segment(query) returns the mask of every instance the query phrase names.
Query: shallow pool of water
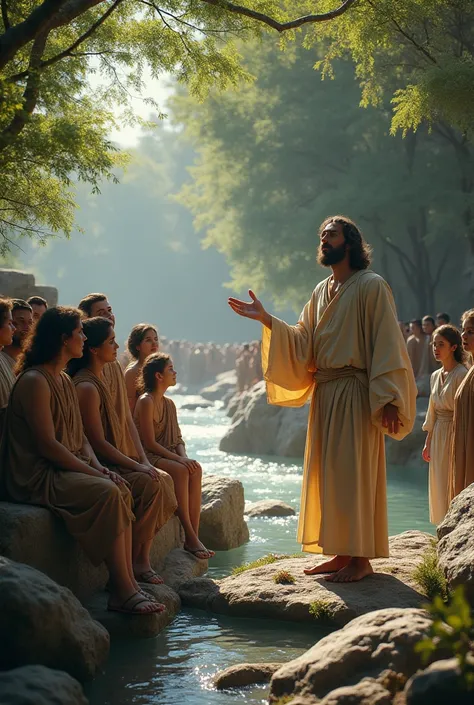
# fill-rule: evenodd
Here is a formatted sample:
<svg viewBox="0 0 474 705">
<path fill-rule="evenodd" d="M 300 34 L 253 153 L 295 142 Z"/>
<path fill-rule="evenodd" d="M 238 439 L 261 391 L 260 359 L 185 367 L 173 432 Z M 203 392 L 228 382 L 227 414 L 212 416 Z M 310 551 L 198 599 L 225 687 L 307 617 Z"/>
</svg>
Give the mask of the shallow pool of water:
<svg viewBox="0 0 474 705">
<path fill-rule="evenodd" d="M 212 688 L 211 681 L 216 672 L 238 662 L 285 661 L 297 657 L 321 638 L 323 632 L 313 625 L 303 625 L 251 619 L 231 619 L 193 610 L 184 610 L 163 633 L 154 639 L 115 644 L 103 675 L 86 688 L 91 705 L 230 705 L 241 702 L 253 705 L 266 702 L 267 688 L 253 687 L 243 690 L 218 692 Z M 236 456 L 219 451 L 218 446 L 229 420 L 217 406 L 211 409 L 179 412 L 180 423 L 190 456 L 200 461 L 206 473 L 239 478 L 244 483 L 246 502 L 275 497 L 287 502 L 298 511 L 303 461 L 259 456 Z M 389 532 L 393 534 L 409 529 L 435 532 L 428 518 L 427 473 L 425 469 L 388 467 L 388 484 Z M 301 550 L 295 539 L 297 518 L 249 519 L 250 541 L 246 545 L 228 552 L 218 552 L 210 564 L 209 575 L 216 578 L 229 574 L 233 567 L 271 552 L 292 553 Z M 178 407 L 188 399 L 176 395 L 174 399 Z"/>
</svg>

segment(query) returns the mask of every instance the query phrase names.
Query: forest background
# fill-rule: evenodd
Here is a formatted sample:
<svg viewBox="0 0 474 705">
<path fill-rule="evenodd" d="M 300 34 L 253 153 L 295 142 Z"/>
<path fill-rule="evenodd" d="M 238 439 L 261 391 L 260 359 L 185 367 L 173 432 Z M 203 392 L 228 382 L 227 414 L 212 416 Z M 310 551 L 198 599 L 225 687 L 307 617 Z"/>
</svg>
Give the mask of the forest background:
<svg viewBox="0 0 474 705">
<path fill-rule="evenodd" d="M 59 287 L 62 302 L 73 303 L 90 290 L 105 289 L 118 312 L 121 337 L 138 319 L 151 319 L 169 336 L 197 340 L 240 340 L 257 335 L 251 324 L 238 326 L 226 310 L 224 282 L 237 293 L 251 286 L 288 316 L 299 311 L 316 283 L 328 274 L 315 263 L 318 224 L 329 214 L 343 212 L 356 220 L 375 249 L 374 269 L 386 277 L 393 289 L 402 319 L 447 310 L 456 318 L 474 299 L 474 145 L 474 3 L 470 0 L 321 0 L 317 2 L 254 1 L 241 6 L 220 0 L 168 0 L 158 3 L 141 0 L 0 0 L 3 28 L 0 38 L 0 242 L 4 264 L 33 269 L 44 282 Z M 134 130 L 135 144 L 123 150 L 122 129 Z"/>
</svg>

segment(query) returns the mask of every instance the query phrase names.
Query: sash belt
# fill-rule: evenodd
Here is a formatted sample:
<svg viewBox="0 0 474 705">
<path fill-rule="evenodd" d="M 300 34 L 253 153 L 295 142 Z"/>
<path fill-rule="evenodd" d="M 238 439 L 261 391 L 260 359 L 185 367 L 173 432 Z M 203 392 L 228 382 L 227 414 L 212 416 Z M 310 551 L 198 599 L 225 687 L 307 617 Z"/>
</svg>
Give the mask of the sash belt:
<svg viewBox="0 0 474 705">
<path fill-rule="evenodd" d="M 436 419 L 439 420 L 437 419 L 444 421 L 452 421 L 453 419 L 454 412 L 450 410 L 436 410 Z"/>
<path fill-rule="evenodd" d="M 317 385 L 344 378 L 355 377 L 366 387 L 369 386 L 367 370 L 357 368 L 350 366 L 340 368 L 324 369 L 318 368 L 314 374 L 314 379 Z"/>
</svg>

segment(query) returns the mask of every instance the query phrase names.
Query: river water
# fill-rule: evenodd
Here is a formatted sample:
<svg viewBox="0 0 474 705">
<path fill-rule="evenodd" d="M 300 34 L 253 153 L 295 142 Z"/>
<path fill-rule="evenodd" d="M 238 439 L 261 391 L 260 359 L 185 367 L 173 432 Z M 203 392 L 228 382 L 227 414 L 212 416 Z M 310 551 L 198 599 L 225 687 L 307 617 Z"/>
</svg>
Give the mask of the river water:
<svg viewBox="0 0 474 705">
<path fill-rule="evenodd" d="M 105 672 L 85 689 L 91 705 L 232 705 L 244 702 L 250 705 L 267 702 L 267 687 L 252 687 L 240 690 L 219 692 L 212 688 L 212 679 L 215 673 L 230 665 L 241 662 L 287 661 L 300 655 L 324 635 L 320 628 L 310 624 L 275 623 L 270 620 L 234 619 L 216 616 L 197 610 L 183 610 L 167 629 L 154 639 L 113 644 Z M 303 461 L 261 456 L 236 456 L 219 451 L 218 446 L 229 420 L 217 404 L 212 409 L 179 412 L 180 423 L 190 456 L 200 461 L 205 473 L 238 478 L 244 485 L 246 501 L 274 498 L 283 500 L 298 509 Z M 428 518 L 427 469 L 388 467 L 388 502 L 390 535 L 409 529 L 417 529 L 434 533 Z M 249 519 L 250 540 L 248 544 L 228 552 L 218 552 L 210 564 L 208 575 L 215 578 L 225 576 L 236 566 L 272 552 L 295 553 L 301 549 L 295 541 L 297 518 Z M 174 399 L 178 408 L 190 398 L 175 394 Z"/>
</svg>

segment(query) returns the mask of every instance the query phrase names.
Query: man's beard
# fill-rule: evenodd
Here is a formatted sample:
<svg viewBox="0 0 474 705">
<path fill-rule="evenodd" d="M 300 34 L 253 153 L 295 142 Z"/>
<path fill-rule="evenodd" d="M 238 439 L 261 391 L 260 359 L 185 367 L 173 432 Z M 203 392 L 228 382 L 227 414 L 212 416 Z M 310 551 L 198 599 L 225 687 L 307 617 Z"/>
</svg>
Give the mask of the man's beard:
<svg viewBox="0 0 474 705">
<path fill-rule="evenodd" d="M 337 264 L 343 260 L 345 256 L 347 247 L 347 243 L 344 242 L 341 246 L 335 247 L 327 245 L 324 247 L 331 248 L 323 251 L 322 247 L 319 248 L 318 258 L 318 262 L 320 265 L 328 267 Z"/>
</svg>

